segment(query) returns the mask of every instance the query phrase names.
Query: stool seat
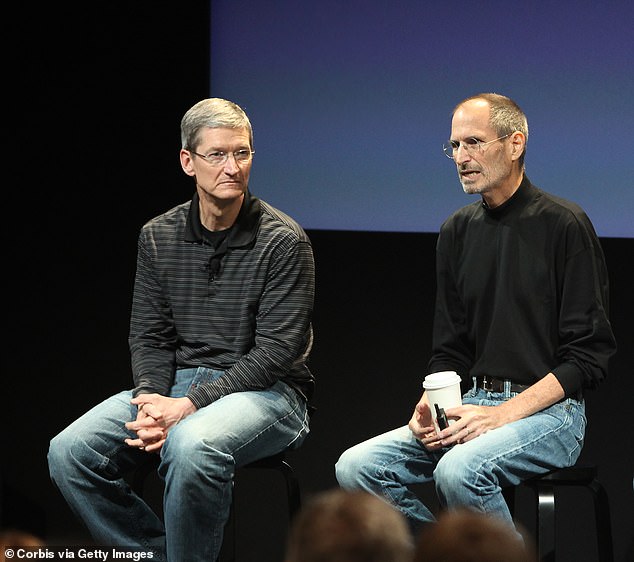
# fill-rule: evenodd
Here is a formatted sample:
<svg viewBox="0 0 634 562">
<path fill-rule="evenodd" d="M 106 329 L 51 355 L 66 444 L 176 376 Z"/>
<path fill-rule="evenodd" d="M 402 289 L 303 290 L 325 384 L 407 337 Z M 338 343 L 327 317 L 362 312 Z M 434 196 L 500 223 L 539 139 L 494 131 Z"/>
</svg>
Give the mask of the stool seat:
<svg viewBox="0 0 634 562">
<path fill-rule="evenodd" d="M 598 470 L 596 466 L 587 465 L 589 466 L 573 466 L 554 470 L 538 477 L 526 481 L 525 484 L 529 485 L 534 482 L 555 482 L 561 485 L 590 485 L 597 478 Z"/>
<path fill-rule="evenodd" d="M 537 502 L 535 533 L 539 557 L 542 562 L 556 562 L 555 519 L 555 495 L 557 487 L 566 486 L 577 486 L 587 489 L 592 495 L 594 511 L 599 562 L 613 562 L 613 547 L 609 503 L 607 493 L 599 481 L 597 467 L 593 465 L 586 466 L 578 465 L 554 470 L 521 483 L 534 491 Z M 514 509 L 513 497 L 507 491 L 505 495 L 512 513 Z"/>
</svg>

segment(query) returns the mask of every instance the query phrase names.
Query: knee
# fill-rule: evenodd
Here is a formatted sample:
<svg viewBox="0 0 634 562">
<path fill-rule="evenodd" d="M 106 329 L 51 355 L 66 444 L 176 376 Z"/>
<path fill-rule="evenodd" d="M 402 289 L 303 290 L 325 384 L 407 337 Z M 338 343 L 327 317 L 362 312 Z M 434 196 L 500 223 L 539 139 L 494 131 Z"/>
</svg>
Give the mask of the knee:
<svg viewBox="0 0 634 562">
<path fill-rule="evenodd" d="M 190 462 L 194 462 L 199 453 L 199 449 L 202 447 L 202 443 L 196 443 L 194 439 L 189 439 L 186 433 L 183 432 L 171 431 L 162 447 L 161 456 L 163 461 L 173 465 Z"/>
<path fill-rule="evenodd" d="M 47 460 L 49 469 L 49 474 L 53 479 L 58 472 L 61 458 L 64 458 L 62 451 L 64 444 L 59 434 L 50 440 L 47 456 Z"/>
<path fill-rule="evenodd" d="M 472 480 L 477 471 L 459 458 L 452 458 L 452 455 L 448 454 L 443 457 L 436 466 L 433 477 L 437 491 L 441 497 L 445 497 L 461 486 Z"/>
<path fill-rule="evenodd" d="M 67 431 L 64 431 L 59 434 L 50 440 L 47 458 L 50 476 L 55 481 L 59 478 L 64 478 L 67 474 L 71 466 L 76 463 L 77 459 L 83 456 L 77 452 L 78 446 L 75 437 L 69 435 Z"/>
<path fill-rule="evenodd" d="M 169 475 L 175 476 L 179 475 L 184 476 L 202 472 L 210 478 L 226 479 L 231 477 L 235 469 L 235 461 L 232 455 L 221 450 L 207 440 L 198 437 L 185 431 L 175 431 L 170 434 L 163 446 L 161 457 Z"/>
<path fill-rule="evenodd" d="M 358 482 L 364 478 L 364 474 L 368 465 L 362 452 L 357 445 L 345 451 L 339 458 L 335 465 L 335 475 L 340 487 L 352 489 L 358 487 Z"/>
</svg>

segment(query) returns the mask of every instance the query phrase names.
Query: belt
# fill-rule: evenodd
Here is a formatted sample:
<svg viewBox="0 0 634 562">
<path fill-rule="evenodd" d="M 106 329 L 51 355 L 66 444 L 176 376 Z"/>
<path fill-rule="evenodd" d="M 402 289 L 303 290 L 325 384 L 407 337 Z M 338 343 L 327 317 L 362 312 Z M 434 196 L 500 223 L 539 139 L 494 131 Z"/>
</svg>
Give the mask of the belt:
<svg viewBox="0 0 634 562">
<path fill-rule="evenodd" d="M 492 377 L 482 376 L 478 377 L 474 377 L 476 386 L 486 391 L 491 392 L 501 393 L 505 392 L 505 382 L 511 383 L 509 391 L 515 393 L 519 393 L 527 389 L 531 385 L 525 385 L 511 382 L 507 379 L 500 379 Z"/>
</svg>

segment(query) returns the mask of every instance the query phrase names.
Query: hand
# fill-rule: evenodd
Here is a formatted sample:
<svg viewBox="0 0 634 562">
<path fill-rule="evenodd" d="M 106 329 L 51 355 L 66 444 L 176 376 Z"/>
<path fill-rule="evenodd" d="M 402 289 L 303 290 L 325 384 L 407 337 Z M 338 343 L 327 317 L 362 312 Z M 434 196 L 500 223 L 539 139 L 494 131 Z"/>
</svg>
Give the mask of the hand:
<svg viewBox="0 0 634 562">
<path fill-rule="evenodd" d="M 448 408 L 445 412 L 448 418 L 457 420 L 438 434 L 443 446 L 448 446 L 469 441 L 491 430 L 527 417 L 550 406 L 563 398 L 565 394 L 563 388 L 553 373 L 550 373 L 529 388 L 496 406 L 463 405 L 455 408 Z"/>
<path fill-rule="evenodd" d="M 136 432 L 138 439 L 125 439 L 126 444 L 150 452 L 159 451 L 167 437 L 169 429 L 185 417 L 197 410 L 189 398 L 171 398 L 156 394 L 143 394 L 132 399 L 130 403 L 138 405 L 138 412 L 136 421 L 126 423 L 126 428 Z"/>
<path fill-rule="evenodd" d="M 429 450 L 435 450 L 440 449 L 442 445 L 433 424 L 431 412 L 429 405 L 424 395 L 416 406 L 409 423 L 409 428 L 416 439 L 417 439 Z"/>
<path fill-rule="evenodd" d="M 166 437 L 166 432 L 162 426 L 160 426 L 154 418 L 147 413 L 148 409 L 142 403 L 138 408 L 136 422 L 129 422 L 125 424 L 127 428 L 137 432 L 137 439 L 127 439 L 125 441 L 128 446 L 151 452 L 159 450 Z"/>
<path fill-rule="evenodd" d="M 458 407 L 446 409 L 445 413 L 450 420 L 454 420 L 448 427 L 438 433 L 438 437 L 442 445 L 447 447 L 453 445 L 467 442 L 488 431 L 507 423 L 502 419 L 500 407 L 496 406 L 463 405 Z"/>
</svg>

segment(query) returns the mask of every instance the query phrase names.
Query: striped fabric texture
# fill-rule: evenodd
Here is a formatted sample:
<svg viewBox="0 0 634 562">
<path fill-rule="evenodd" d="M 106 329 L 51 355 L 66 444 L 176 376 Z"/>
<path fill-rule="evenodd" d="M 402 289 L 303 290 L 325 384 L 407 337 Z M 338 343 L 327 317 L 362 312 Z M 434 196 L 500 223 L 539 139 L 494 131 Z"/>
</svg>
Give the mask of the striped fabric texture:
<svg viewBox="0 0 634 562">
<path fill-rule="evenodd" d="M 134 394 L 154 392 L 167 395 L 176 369 L 201 366 L 226 371 L 220 379 L 199 386 L 187 395 L 198 409 L 229 393 L 267 388 L 281 379 L 309 397 L 314 381 L 307 364 L 312 344 L 312 317 L 315 279 L 314 261 L 311 243 L 303 229 L 287 215 L 247 192 L 241 211 L 227 238 L 217 249 L 204 237 L 198 210 L 198 196 L 149 221 L 140 231 L 129 338 L 135 389 Z"/>
</svg>

